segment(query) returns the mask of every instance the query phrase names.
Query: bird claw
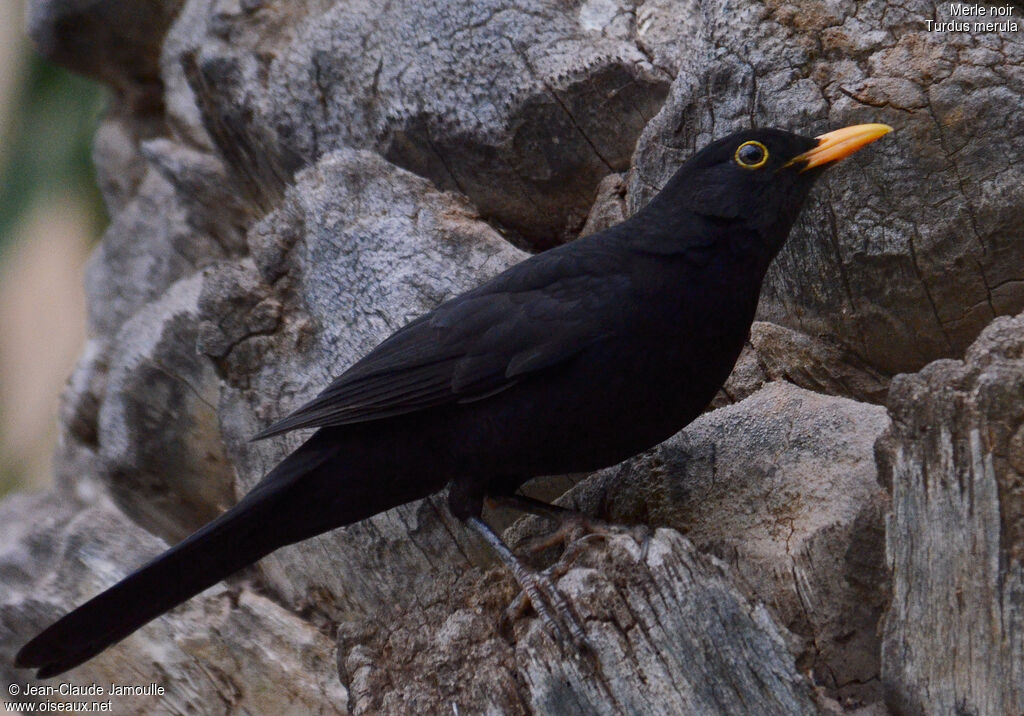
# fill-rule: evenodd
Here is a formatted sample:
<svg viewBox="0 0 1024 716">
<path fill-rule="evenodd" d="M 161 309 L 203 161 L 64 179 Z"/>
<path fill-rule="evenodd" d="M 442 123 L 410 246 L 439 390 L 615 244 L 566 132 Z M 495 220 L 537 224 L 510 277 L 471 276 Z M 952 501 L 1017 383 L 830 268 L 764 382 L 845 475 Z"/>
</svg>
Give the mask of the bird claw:
<svg viewBox="0 0 1024 716">
<path fill-rule="evenodd" d="M 486 499 L 489 505 L 496 506 L 503 506 L 530 513 L 557 525 L 554 531 L 544 536 L 535 538 L 526 543 L 526 550 L 532 554 L 536 554 L 556 546 L 562 546 L 566 548 L 575 543 L 596 537 L 605 538 L 615 534 L 615 526 L 576 510 L 542 502 L 522 495 L 512 495 Z"/>
<path fill-rule="evenodd" d="M 528 607 L 532 606 L 546 629 L 560 642 L 570 642 L 580 650 L 589 649 L 589 644 L 585 630 L 549 573 L 545 571 L 519 573 L 515 575 L 522 589 L 505 611 L 502 618 L 503 624 L 510 624 L 524 615 Z"/>
<path fill-rule="evenodd" d="M 480 535 L 492 548 L 496 554 L 511 572 L 522 589 L 521 593 L 505 613 L 504 619 L 522 614 L 527 602 L 532 606 L 548 630 L 561 642 L 568 640 L 579 648 L 588 648 L 585 631 L 563 595 L 559 591 L 548 572 L 538 572 L 526 566 L 509 548 L 493 530 L 477 517 L 469 517 L 465 523 Z"/>
<path fill-rule="evenodd" d="M 526 549 L 532 554 L 536 554 L 556 546 L 563 546 L 566 550 L 579 543 L 585 543 L 589 540 L 607 538 L 614 534 L 614 528 L 604 522 L 575 511 L 568 511 L 557 518 L 559 524 L 558 528 L 548 535 L 531 540 L 527 545 Z"/>
</svg>

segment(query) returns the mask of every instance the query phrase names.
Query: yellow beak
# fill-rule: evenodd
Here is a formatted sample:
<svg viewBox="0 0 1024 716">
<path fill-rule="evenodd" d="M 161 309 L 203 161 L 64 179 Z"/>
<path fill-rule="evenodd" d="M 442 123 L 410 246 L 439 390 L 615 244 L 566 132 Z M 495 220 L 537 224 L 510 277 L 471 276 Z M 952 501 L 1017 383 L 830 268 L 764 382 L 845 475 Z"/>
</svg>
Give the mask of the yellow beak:
<svg viewBox="0 0 1024 716">
<path fill-rule="evenodd" d="M 817 137 L 818 145 L 814 148 L 790 160 L 786 166 L 798 163 L 805 163 L 800 172 L 845 158 L 892 131 L 892 127 L 885 124 L 875 124 L 863 124 L 851 126 L 824 134 Z"/>
</svg>

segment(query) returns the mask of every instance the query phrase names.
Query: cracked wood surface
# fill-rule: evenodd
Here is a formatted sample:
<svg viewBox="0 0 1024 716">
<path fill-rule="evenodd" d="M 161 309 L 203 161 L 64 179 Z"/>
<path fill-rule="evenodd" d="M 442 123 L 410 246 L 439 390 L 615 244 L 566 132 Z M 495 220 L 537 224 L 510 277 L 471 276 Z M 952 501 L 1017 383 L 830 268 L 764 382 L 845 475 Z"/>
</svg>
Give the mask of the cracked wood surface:
<svg viewBox="0 0 1024 716">
<path fill-rule="evenodd" d="M 826 177 L 770 271 L 762 298 L 759 317 L 815 336 L 833 339 L 885 374 L 915 370 L 937 357 L 958 357 L 992 318 L 1024 309 L 1020 267 L 1024 264 L 1020 219 L 1024 211 L 1024 186 L 1016 179 L 1024 156 L 1024 119 L 1016 109 L 1024 96 L 1024 33 L 938 33 L 926 31 L 924 21 L 948 12 L 949 3 L 911 1 L 730 3 L 724 0 L 692 6 L 696 19 L 679 17 L 694 63 L 677 78 L 659 115 L 647 126 L 638 143 L 630 185 L 630 203 L 633 209 L 647 200 L 686 155 L 713 138 L 754 123 L 792 127 L 814 134 L 858 122 L 885 122 L 895 127 L 894 141 L 851 159 Z"/>
<path fill-rule="evenodd" d="M 963 361 L 937 361 L 914 375 L 900 376 L 894 383 L 890 399 L 893 425 L 879 444 L 885 477 L 892 485 L 893 511 L 888 520 L 887 553 L 893 575 L 893 600 L 885 621 L 882 674 L 892 704 L 906 713 L 947 713 L 966 710 L 980 714 L 1014 714 L 1024 712 L 1024 423 L 1024 314 L 994 321 L 968 351 Z"/>
<path fill-rule="evenodd" d="M 855 704 L 880 701 L 878 622 L 889 590 L 883 561 L 883 516 L 889 500 L 877 477 L 872 445 L 889 425 L 884 408 L 827 396 L 775 381 L 739 403 L 706 414 L 659 447 L 584 480 L 559 501 L 612 522 L 672 527 L 685 534 L 694 544 L 726 561 L 733 568 L 737 587 L 751 598 L 763 601 L 789 633 L 800 669 L 810 672 L 834 694 Z"/>
</svg>

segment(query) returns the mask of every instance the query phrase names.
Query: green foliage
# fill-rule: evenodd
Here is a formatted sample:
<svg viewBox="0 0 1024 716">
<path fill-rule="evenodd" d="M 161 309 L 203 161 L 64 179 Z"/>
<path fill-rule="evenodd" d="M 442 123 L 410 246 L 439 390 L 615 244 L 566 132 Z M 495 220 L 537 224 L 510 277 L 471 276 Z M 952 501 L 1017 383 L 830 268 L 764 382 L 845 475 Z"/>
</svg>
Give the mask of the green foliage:
<svg viewBox="0 0 1024 716">
<path fill-rule="evenodd" d="M 106 222 L 101 196 L 96 184 L 91 156 L 92 139 L 105 101 L 105 92 L 101 85 L 56 66 L 33 54 L 25 63 L 19 86 L 14 91 L 7 114 L 9 119 L 0 150 L 0 260 L 4 259 L 6 245 L 19 222 L 34 205 L 55 205 L 71 199 L 92 208 L 89 232 L 97 238 Z M 25 467 L 0 445 L 0 496 L 22 485 Z"/>
<path fill-rule="evenodd" d="M 19 219 L 38 198 L 45 197 L 59 198 L 72 195 L 85 200 L 94 210 L 93 233 L 97 234 L 105 221 L 101 197 L 95 183 L 91 157 L 92 139 L 104 101 L 104 91 L 98 83 L 75 75 L 34 55 L 27 64 L 24 78 L 14 97 L 14 106 L 0 166 L 0 249 Z"/>
</svg>

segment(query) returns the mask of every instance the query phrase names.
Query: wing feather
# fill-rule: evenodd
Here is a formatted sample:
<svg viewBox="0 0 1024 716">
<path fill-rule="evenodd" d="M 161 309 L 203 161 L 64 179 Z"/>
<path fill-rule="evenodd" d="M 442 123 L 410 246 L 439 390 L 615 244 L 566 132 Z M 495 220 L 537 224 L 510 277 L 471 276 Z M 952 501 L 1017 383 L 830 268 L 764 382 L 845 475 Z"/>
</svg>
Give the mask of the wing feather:
<svg viewBox="0 0 1024 716">
<path fill-rule="evenodd" d="M 454 299 L 403 327 L 342 375 L 314 399 L 256 436 L 257 440 L 301 428 L 344 425 L 386 418 L 448 404 L 476 402 L 498 394 L 531 375 L 566 362 L 611 331 L 601 311 L 594 310 L 596 299 L 629 290 L 628 279 L 615 270 L 616 262 L 597 267 L 582 261 L 571 261 L 557 249 L 527 260 L 475 290 Z"/>
</svg>

